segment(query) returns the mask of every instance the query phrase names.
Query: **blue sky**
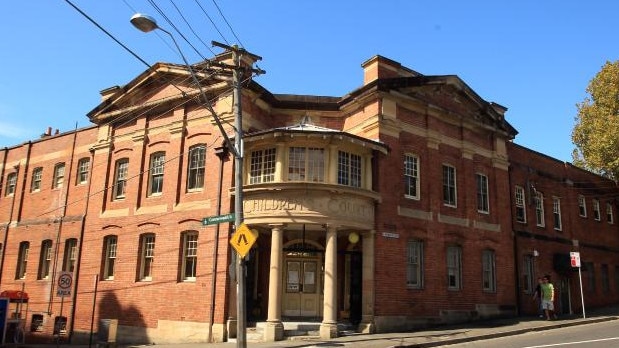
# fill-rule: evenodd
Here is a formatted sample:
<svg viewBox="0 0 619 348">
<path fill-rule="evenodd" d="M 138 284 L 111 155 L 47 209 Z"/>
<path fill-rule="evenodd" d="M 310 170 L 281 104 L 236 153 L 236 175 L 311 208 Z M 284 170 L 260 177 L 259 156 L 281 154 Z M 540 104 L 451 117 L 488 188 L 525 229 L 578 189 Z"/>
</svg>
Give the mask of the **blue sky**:
<svg viewBox="0 0 619 348">
<path fill-rule="evenodd" d="M 360 64 L 378 53 L 426 75 L 458 75 L 483 98 L 508 107 L 507 120 L 520 132 L 515 142 L 563 161 L 571 161 L 571 136 L 577 104 L 586 97 L 585 88 L 605 62 L 619 60 L 618 28 L 616 24 L 619 2 L 594 0 L 587 2 L 573 0 L 469 1 L 428 0 L 342 1 L 282 1 L 278 0 L 256 1 L 215 0 L 242 46 L 264 58 L 258 65 L 268 72 L 255 80 L 274 93 L 341 96 L 362 85 L 362 73 Z M 127 52 L 63 0 L 40 1 L 11 1 L 4 4 L 0 14 L 0 61 L 3 71 L 0 81 L 0 147 L 17 145 L 40 136 L 48 126 L 63 132 L 90 125 L 85 115 L 100 102 L 99 90 L 125 84 L 147 67 Z M 150 14 L 167 30 L 174 30 L 147 0 L 71 1 L 151 65 L 159 60 L 180 63 L 181 59 L 164 34 L 140 33 L 128 21 L 135 11 Z M 224 37 L 218 33 L 195 0 L 158 0 L 158 6 L 199 51 L 200 56 L 175 33 L 190 63 L 214 56 L 209 49 L 211 40 L 239 43 L 211 0 L 198 0 Z M 173 6 L 178 8 L 205 45 L 194 35 Z"/>
</svg>

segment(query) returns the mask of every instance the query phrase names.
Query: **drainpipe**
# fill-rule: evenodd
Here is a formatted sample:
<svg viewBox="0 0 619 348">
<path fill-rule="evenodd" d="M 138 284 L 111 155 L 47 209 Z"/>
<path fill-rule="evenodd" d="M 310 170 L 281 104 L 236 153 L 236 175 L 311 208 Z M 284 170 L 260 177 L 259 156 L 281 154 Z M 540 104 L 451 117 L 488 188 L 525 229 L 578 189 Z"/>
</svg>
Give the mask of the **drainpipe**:
<svg viewBox="0 0 619 348">
<path fill-rule="evenodd" d="M 92 169 L 94 166 L 94 156 L 95 152 L 94 148 L 90 148 L 90 166 L 88 171 L 89 175 L 87 192 L 85 198 L 85 205 L 81 220 L 80 233 L 77 258 L 75 267 L 73 292 L 72 299 L 73 304 L 70 315 L 71 319 L 69 326 L 68 337 L 68 342 L 71 343 L 74 330 L 74 320 L 76 312 L 76 308 L 79 282 L 80 276 L 82 252 L 83 243 L 85 232 L 85 224 L 88 211 L 90 194 L 91 190 L 93 173 L 92 174 Z"/>
<path fill-rule="evenodd" d="M 516 316 L 519 316 L 520 312 L 521 301 L 520 294 L 520 276 L 520 272 L 518 252 L 518 237 L 515 228 L 513 213 L 515 211 L 514 200 L 513 198 L 515 194 L 511 180 L 512 165 L 508 166 L 508 179 L 510 194 L 510 199 L 509 197 L 510 205 L 510 221 L 511 231 L 513 238 L 514 267 L 515 275 L 515 286 L 516 312 Z"/>
<path fill-rule="evenodd" d="M 215 299 L 217 268 L 218 246 L 219 242 L 220 224 L 216 224 L 215 229 L 213 253 L 211 290 L 210 293 L 211 297 L 209 317 L 209 328 L 208 341 L 210 344 L 213 340 L 212 334 L 215 306 Z M 223 174 L 224 162 L 228 156 L 228 149 L 225 145 L 221 147 L 215 148 L 215 153 L 220 160 L 219 175 L 217 199 L 217 207 L 216 214 L 217 216 L 221 215 L 221 204 L 223 180 Z"/>
<path fill-rule="evenodd" d="M 70 185 L 71 185 L 72 169 L 75 151 L 77 133 L 77 123 L 74 133 L 73 140 L 69 162 L 68 171 L 65 171 L 65 176 L 66 180 L 63 184 L 64 192 L 64 200 L 60 216 L 58 219 L 58 224 L 56 233 L 56 237 L 54 255 L 54 260 L 53 264 L 50 290 L 48 304 L 48 315 L 52 315 L 51 308 L 52 310 L 54 289 L 59 255 L 59 247 L 63 223 L 66 213 L 68 201 L 68 197 Z M 76 307 L 74 303 L 72 307 Z"/>
</svg>

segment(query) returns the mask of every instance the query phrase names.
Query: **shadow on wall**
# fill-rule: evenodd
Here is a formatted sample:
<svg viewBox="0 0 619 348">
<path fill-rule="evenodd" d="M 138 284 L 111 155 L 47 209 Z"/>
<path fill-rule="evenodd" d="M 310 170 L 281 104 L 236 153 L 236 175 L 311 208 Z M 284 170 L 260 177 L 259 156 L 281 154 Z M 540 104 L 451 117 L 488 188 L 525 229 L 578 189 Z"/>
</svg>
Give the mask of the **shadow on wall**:
<svg viewBox="0 0 619 348">
<path fill-rule="evenodd" d="M 95 337 L 96 342 L 101 345 L 128 344 L 126 343 L 139 344 L 145 344 L 152 343 L 148 336 L 146 324 L 140 311 L 135 306 L 128 306 L 123 308 L 120 304 L 116 295 L 110 292 L 105 292 L 98 304 L 98 314 L 97 333 Z"/>
</svg>

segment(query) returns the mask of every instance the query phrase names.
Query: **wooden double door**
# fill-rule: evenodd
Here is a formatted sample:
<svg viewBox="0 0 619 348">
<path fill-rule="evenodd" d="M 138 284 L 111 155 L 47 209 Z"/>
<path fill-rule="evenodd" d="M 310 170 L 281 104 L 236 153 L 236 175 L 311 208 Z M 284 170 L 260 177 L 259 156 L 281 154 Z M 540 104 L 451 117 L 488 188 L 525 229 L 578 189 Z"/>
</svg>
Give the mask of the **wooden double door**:
<svg viewBox="0 0 619 348">
<path fill-rule="evenodd" d="M 319 318 L 322 314 L 323 279 L 322 268 L 322 260 L 319 256 L 313 257 L 307 257 L 286 256 L 284 263 L 285 270 L 283 280 L 283 299 L 282 312 L 283 316 L 288 317 Z"/>
</svg>

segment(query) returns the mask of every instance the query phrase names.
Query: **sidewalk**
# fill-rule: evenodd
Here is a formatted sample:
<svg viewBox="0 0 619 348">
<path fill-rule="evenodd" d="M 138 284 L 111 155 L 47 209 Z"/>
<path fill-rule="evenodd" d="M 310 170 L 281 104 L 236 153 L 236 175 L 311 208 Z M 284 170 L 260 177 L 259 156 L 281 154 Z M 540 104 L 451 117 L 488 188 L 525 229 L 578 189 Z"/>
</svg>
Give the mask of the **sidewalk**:
<svg viewBox="0 0 619 348">
<path fill-rule="evenodd" d="M 604 308 L 587 313 L 587 318 L 583 319 L 581 315 L 575 315 L 563 316 L 556 320 L 548 321 L 533 317 L 524 317 L 487 321 L 457 325 L 438 327 L 421 331 L 366 335 L 368 334 L 356 334 L 328 340 L 313 339 L 259 343 L 248 342 L 247 347 L 256 348 L 279 347 L 338 347 L 353 346 L 357 348 L 367 348 L 371 347 L 382 348 L 416 347 L 414 348 L 433 347 L 522 334 L 527 332 L 538 331 L 588 324 L 619 319 L 619 306 Z M 195 348 L 202 347 L 233 348 L 237 346 L 235 342 L 212 344 L 197 344 L 175 345 L 175 348 Z"/>
<path fill-rule="evenodd" d="M 247 348 L 288 347 L 329 347 L 380 348 L 388 348 L 413 347 L 417 348 L 434 347 L 522 334 L 527 332 L 538 331 L 595 323 L 619 319 L 619 306 L 612 306 L 587 312 L 587 318 L 583 319 L 581 315 L 575 315 L 563 316 L 556 320 L 548 321 L 534 317 L 521 317 L 437 327 L 430 329 L 410 332 L 375 334 L 353 334 L 329 340 L 323 340 L 315 338 L 289 340 L 264 343 L 247 342 Z M 160 344 L 149 346 L 130 346 L 131 348 L 140 347 L 167 348 L 236 348 L 236 342 L 224 342 L 226 343 Z M 56 345 L 31 345 L 25 344 L 18 347 L 39 348 L 48 348 Z M 70 345 L 71 348 L 86 348 L 89 346 L 77 345 Z"/>
</svg>

